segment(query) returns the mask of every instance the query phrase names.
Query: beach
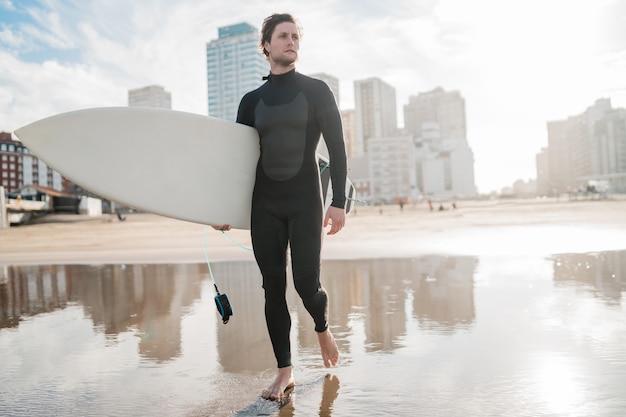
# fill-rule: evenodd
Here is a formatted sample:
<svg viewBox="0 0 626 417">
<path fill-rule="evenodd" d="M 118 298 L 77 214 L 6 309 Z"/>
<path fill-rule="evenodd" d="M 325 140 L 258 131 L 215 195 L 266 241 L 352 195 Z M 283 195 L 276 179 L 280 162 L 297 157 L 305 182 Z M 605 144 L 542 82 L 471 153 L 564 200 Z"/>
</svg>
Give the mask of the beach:
<svg viewBox="0 0 626 417">
<path fill-rule="evenodd" d="M 430 253 L 477 254 L 544 250 L 549 251 L 592 251 L 618 249 L 621 243 L 612 239 L 626 230 L 626 199 L 597 200 L 529 199 L 512 200 L 457 201 L 455 210 L 450 202 L 444 202 L 444 211 L 429 210 L 428 203 L 400 206 L 358 206 L 348 218 L 346 227 L 338 235 L 325 237 L 322 259 L 348 259 L 378 257 L 403 257 Z M 252 259 L 252 254 L 239 246 L 250 248 L 249 230 L 232 230 L 225 235 L 202 225 L 144 213 L 126 215 L 126 221 L 119 221 L 115 214 L 92 218 L 78 215 L 50 215 L 32 224 L 0 230 L 0 264 L 65 263 L 155 263 L 202 262 L 206 257 L 204 247 L 213 261 Z M 546 234 L 557 233 L 566 227 L 568 234 L 547 239 Z M 592 238 L 576 239 L 576 232 L 593 234 Z"/>
<path fill-rule="evenodd" d="M 115 214 L 94 218 L 76 215 L 49 215 L 33 223 L 0 231 L 0 416 L 68 416 L 143 415 L 168 417 L 225 416 L 369 416 L 480 417 L 485 416 L 620 417 L 626 414 L 626 350 L 626 199 L 609 198 L 602 200 L 537 199 L 464 201 L 436 203 L 432 212 L 426 202 L 403 206 L 358 206 L 339 235 L 325 236 L 320 278 L 329 295 L 329 322 L 340 351 L 339 365 L 323 368 L 313 323 L 290 282 L 287 295 L 292 324 L 292 353 L 297 387 L 284 406 L 258 398 L 261 391 L 273 380 L 276 366 L 264 321 L 262 280 L 250 250 L 249 230 L 235 230 L 223 234 L 205 226 L 145 213 L 131 213 L 121 222 Z M 216 311 L 214 281 L 229 298 L 235 313 L 225 325 Z"/>
</svg>

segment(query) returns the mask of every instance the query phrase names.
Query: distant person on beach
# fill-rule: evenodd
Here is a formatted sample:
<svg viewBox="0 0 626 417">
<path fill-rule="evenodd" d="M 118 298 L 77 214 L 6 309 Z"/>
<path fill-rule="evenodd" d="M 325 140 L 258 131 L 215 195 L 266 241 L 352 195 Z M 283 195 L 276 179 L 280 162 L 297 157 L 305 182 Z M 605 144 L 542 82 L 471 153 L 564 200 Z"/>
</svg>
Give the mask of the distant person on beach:
<svg viewBox="0 0 626 417">
<path fill-rule="evenodd" d="M 300 46 L 301 30 L 294 17 L 288 14 L 273 14 L 265 19 L 261 31 L 260 49 L 270 63 L 270 73 L 261 87 L 245 95 L 240 103 L 236 121 L 256 128 L 259 133 L 261 149 L 252 200 L 251 233 L 255 258 L 262 274 L 265 294 L 265 313 L 268 330 L 278 367 L 278 373 L 273 383 L 261 393 L 264 398 L 278 400 L 295 384 L 292 367 L 290 337 L 291 320 L 285 296 L 286 285 L 287 248 L 290 246 L 294 286 L 314 321 L 324 366 L 329 367 L 336 365 L 339 357 L 339 351 L 328 324 L 328 296 L 320 281 L 320 260 L 323 229 L 330 225 L 329 235 L 334 235 L 342 229 L 346 220 L 345 215 L 347 163 L 340 116 L 333 94 L 325 83 L 298 73 L 295 68 Z M 325 215 L 321 192 L 319 168 L 316 155 L 321 133 L 324 137 L 331 161 L 332 201 Z M 230 225 L 214 226 L 217 230 L 230 230 Z"/>
</svg>

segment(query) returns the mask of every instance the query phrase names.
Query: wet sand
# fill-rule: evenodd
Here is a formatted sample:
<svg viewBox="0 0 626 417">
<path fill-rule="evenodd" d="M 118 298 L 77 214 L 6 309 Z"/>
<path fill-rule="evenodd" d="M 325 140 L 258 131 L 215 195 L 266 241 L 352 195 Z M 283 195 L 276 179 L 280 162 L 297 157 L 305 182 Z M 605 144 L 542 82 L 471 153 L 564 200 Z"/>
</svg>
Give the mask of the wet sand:
<svg viewBox="0 0 626 417">
<path fill-rule="evenodd" d="M 323 259 L 351 259 L 381 257 L 405 257 L 431 253 L 479 255 L 538 252 L 579 252 L 623 249 L 619 238 L 626 230 L 626 199 L 572 201 L 548 199 L 529 199 L 525 200 L 459 201 L 455 210 L 446 202 L 444 211 L 430 211 L 426 203 L 405 206 L 402 211 L 398 206 L 359 207 L 349 216 L 346 228 L 338 235 L 325 237 Z M 124 222 L 111 215 L 93 218 L 79 215 L 49 215 L 32 224 L 0 230 L 0 264 L 174 263 L 201 262 L 205 260 L 205 226 L 144 213 L 127 215 Z M 211 261 L 252 259 L 252 255 L 215 230 L 209 228 L 206 232 L 206 247 Z M 250 247 L 249 231 L 233 230 L 227 235 L 241 246 Z"/>
</svg>

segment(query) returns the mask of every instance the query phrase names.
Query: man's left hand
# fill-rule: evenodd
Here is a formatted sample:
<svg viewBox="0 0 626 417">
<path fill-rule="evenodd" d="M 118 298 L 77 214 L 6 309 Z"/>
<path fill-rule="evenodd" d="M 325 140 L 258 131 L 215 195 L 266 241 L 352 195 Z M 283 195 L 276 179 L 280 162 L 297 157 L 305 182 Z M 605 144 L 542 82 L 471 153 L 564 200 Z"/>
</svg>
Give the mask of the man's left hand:
<svg viewBox="0 0 626 417">
<path fill-rule="evenodd" d="M 328 235 L 332 235 L 337 233 L 345 226 L 346 216 L 345 209 L 340 208 L 332 206 L 330 206 L 327 211 L 324 221 L 324 227 L 331 225 L 331 227 L 327 234 Z"/>
</svg>

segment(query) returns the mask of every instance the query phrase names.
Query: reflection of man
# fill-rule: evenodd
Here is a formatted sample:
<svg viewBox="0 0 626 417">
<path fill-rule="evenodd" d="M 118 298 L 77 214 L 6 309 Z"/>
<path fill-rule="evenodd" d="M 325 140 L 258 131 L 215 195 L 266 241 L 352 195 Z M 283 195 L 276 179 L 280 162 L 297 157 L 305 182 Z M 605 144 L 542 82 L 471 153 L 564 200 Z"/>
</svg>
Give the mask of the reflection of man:
<svg viewBox="0 0 626 417">
<path fill-rule="evenodd" d="M 294 67 L 298 57 L 301 32 L 295 20 L 290 14 L 275 14 L 265 19 L 261 33 L 260 48 L 270 63 L 270 73 L 265 84 L 244 96 L 239 107 L 237 121 L 256 128 L 260 135 L 261 155 L 258 163 L 252 205 L 251 232 L 255 258 L 263 276 L 266 323 L 278 365 L 278 375 L 272 384 L 261 394 L 267 399 L 280 399 L 285 391 L 294 385 L 289 337 L 291 321 L 285 297 L 286 285 L 286 250 L 290 247 L 295 288 L 314 321 L 324 365 L 329 368 L 337 363 L 339 354 L 334 338 L 328 329 L 327 314 L 328 296 L 320 282 L 320 257 L 323 228 L 331 223 L 329 234 L 335 234 L 343 228 L 345 221 L 346 156 L 340 117 L 334 97 L 326 83 L 297 73 Z M 333 192 L 332 202 L 324 218 L 319 171 L 316 154 L 321 133 L 324 138 L 330 155 Z M 229 225 L 213 227 L 228 231 Z"/>
<path fill-rule="evenodd" d="M 339 380 L 336 376 L 328 374 L 325 378 L 323 386 L 323 393 L 319 411 L 318 416 L 332 416 L 333 406 L 334 401 L 338 396 L 339 385 Z"/>
</svg>

